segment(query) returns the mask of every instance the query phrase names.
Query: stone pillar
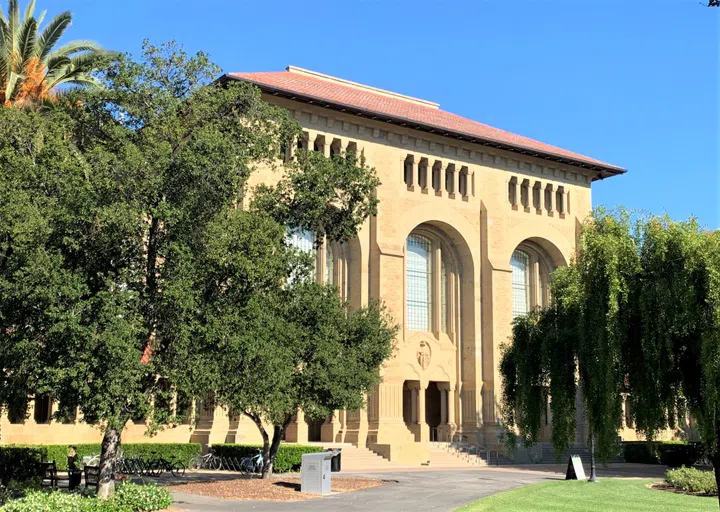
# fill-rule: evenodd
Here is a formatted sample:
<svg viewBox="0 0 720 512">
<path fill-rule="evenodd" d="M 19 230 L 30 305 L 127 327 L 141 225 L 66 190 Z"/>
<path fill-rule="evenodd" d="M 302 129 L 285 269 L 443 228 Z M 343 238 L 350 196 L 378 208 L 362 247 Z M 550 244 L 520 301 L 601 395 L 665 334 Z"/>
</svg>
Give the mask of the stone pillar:
<svg viewBox="0 0 720 512">
<path fill-rule="evenodd" d="M 296 442 L 303 443 L 308 441 L 308 428 L 305 420 L 303 410 L 298 410 L 295 416 L 295 419 L 289 423 L 286 429 L 285 437 L 288 442 Z"/>
<path fill-rule="evenodd" d="M 441 414 L 440 425 L 443 426 L 447 425 L 448 421 L 448 397 L 446 389 L 440 389 L 440 412 Z"/>
<path fill-rule="evenodd" d="M 448 403 L 448 410 L 447 414 L 448 418 L 447 424 L 453 427 L 456 423 L 455 412 L 455 391 L 453 388 L 449 388 L 447 392 L 448 396 L 447 405 Z"/>
<path fill-rule="evenodd" d="M 333 443 L 341 441 L 337 437 L 341 437 L 341 431 L 342 429 L 340 419 L 341 410 L 334 410 L 321 426 L 321 441 Z"/>
<path fill-rule="evenodd" d="M 411 399 L 411 423 L 418 423 L 418 408 L 417 404 L 418 396 L 418 392 L 419 386 L 417 387 L 410 387 Z"/>
<path fill-rule="evenodd" d="M 419 427 L 420 437 L 420 442 L 429 442 L 429 427 L 426 421 L 426 403 L 425 399 L 426 395 L 427 383 L 421 383 L 420 388 L 418 391 L 418 419 L 417 423 Z"/>
</svg>

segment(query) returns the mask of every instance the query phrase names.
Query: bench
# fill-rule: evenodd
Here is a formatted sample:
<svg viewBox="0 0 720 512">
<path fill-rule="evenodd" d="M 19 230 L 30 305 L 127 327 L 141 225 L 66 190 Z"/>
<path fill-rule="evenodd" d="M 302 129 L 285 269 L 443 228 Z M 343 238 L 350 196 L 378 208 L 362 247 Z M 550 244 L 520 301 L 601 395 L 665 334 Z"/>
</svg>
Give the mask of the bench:
<svg viewBox="0 0 720 512">
<path fill-rule="evenodd" d="M 83 469 L 84 473 L 85 481 L 85 487 L 93 486 L 97 489 L 99 483 L 100 475 L 100 466 L 95 466 L 85 465 Z"/>
</svg>

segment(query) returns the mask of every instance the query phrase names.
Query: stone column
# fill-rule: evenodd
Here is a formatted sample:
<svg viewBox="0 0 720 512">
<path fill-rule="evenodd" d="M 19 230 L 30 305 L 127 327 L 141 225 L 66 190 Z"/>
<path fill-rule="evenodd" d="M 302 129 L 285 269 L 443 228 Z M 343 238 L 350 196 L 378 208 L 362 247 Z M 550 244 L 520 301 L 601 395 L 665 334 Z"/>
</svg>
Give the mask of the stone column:
<svg viewBox="0 0 720 512">
<path fill-rule="evenodd" d="M 340 414 L 341 410 L 334 410 L 321 426 L 321 442 L 339 442 L 338 437 L 340 434 L 341 429 Z"/>
<path fill-rule="evenodd" d="M 448 405 L 447 392 L 445 389 L 440 389 L 440 410 L 441 414 L 440 425 L 443 426 L 447 425 L 448 421 L 447 406 Z"/>
<path fill-rule="evenodd" d="M 418 387 L 410 387 L 411 399 L 411 423 L 418 423 L 418 408 L 417 404 L 418 396 Z"/>
<path fill-rule="evenodd" d="M 417 422 L 420 434 L 420 442 L 429 442 L 429 427 L 426 421 L 426 403 L 425 399 L 427 383 L 421 383 L 418 392 L 418 420 Z"/>
<path fill-rule="evenodd" d="M 448 420 L 448 425 L 453 427 L 456 423 L 455 418 L 455 391 L 453 388 L 449 388 L 447 392 L 448 394 L 448 401 L 447 399 L 448 407 L 448 414 L 447 412 Z"/>
<path fill-rule="evenodd" d="M 285 437 L 287 441 L 303 443 L 308 441 L 308 428 L 305 420 L 303 411 L 298 409 L 295 419 L 288 424 Z"/>
</svg>

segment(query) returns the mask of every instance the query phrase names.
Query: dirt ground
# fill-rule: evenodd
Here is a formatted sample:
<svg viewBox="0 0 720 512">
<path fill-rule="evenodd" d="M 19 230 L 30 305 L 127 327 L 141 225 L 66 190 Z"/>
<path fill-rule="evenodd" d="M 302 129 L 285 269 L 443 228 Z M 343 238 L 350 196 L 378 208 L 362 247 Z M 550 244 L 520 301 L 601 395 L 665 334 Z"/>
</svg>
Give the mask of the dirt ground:
<svg viewBox="0 0 720 512">
<path fill-rule="evenodd" d="M 301 483 L 299 478 L 289 477 L 279 477 L 266 480 L 242 478 L 230 480 L 181 484 L 168 486 L 168 490 L 217 498 L 237 500 L 279 501 L 294 501 L 318 498 L 319 496 L 300 492 Z M 377 479 L 370 479 L 334 477 L 331 483 L 331 492 L 336 493 L 348 492 L 375 487 L 389 482 Z"/>
</svg>

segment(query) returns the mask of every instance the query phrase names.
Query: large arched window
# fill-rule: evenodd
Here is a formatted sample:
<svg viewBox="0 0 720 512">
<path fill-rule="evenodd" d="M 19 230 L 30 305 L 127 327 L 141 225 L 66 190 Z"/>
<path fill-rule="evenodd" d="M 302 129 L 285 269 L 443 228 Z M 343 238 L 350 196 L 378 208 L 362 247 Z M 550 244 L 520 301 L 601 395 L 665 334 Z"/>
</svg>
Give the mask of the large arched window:
<svg viewBox="0 0 720 512">
<path fill-rule="evenodd" d="M 407 327 L 412 330 L 429 331 L 431 327 L 432 303 L 432 246 L 430 240 L 420 235 L 410 235 L 407 240 L 406 284 L 407 288 Z"/>
<path fill-rule="evenodd" d="M 512 274 L 512 306 L 513 318 L 527 313 L 530 308 L 530 258 L 524 251 L 514 250 L 511 260 Z"/>
<path fill-rule="evenodd" d="M 287 230 L 287 241 L 289 245 L 296 248 L 305 253 L 315 257 L 315 265 L 312 271 L 312 277 L 319 282 L 337 286 L 343 299 L 347 299 L 349 294 L 349 263 L 345 257 L 345 245 L 330 242 L 326 240 L 322 245 L 316 247 L 314 234 L 305 230 Z"/>
<path fill-rule="evenodd" d="M 550 260 L 545 253 L 533 244 L 526 242 L 513 252 L 511 259 L 512 280 L 512 312 L 513 318 L 523 315 L 535 308 L 542 308 L 547 307 L 549 300 L 549 277 L 551 266 Z"/>
<path fill-rule="evenodd" d="M 431 229 L 421 229 L 409 236 L 406 241 L 406 326 L 408 330 L 442 332 L 451 335 L 457 331 L 459 281 L 455 259 L 448 248 Z"/>
</svg>

